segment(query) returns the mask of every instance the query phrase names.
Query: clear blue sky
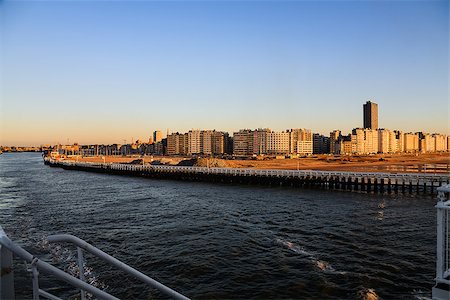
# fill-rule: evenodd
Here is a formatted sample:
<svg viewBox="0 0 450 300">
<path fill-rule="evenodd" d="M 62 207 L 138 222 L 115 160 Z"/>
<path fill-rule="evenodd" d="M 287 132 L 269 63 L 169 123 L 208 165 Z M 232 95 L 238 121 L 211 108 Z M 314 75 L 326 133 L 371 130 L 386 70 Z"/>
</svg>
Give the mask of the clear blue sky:
<svg viewBox="0 0 450 300">
<path fill-rule="evenodd" d="M 441 1 L 170 1 L 0 1 L 1 63 L 0 144 L 28 145 L 59 142 L 110 143 L 139 138 L 146 140 L 153 130 L 187 131 L 192 128 L 225 130 L 232 132 L 242 128 L 268 127 L 274 130 L 293 128 L 310 128 L 315 132 L 327 134 L 334 129 L 340 129 L 347 133 L 353 128 L 362 126 L 362 105 L 366 100 L 378 102 L 380 127 L 404 130 L 449 133 L 449 0 Z"/>
</svg>

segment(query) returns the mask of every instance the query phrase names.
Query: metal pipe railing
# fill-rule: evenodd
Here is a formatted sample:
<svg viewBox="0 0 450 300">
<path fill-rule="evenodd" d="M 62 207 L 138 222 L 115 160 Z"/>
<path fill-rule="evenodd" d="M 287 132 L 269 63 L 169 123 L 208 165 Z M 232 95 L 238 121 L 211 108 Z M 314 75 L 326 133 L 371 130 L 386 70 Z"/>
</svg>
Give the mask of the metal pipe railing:
<svg viewBox="0 0 450 300">
<path fill-rule="evenodd" d="M 35 257 L 31 254 L 19 246 L 14 243 L 5 235 L 0 235 L 0 245 L 16 255 L 32 265 L 34 275 L 33 284 L 34 288 L 38 288 L 38 290 L 33 293 L 39 293 L 38 282 L 34 283 L 37 278 L 37 269 L 45 273 L 55 276 L 55 277 L 68 283 L 75 287 L 88 292 L 100 299 L 117 300 L 119 299 L 89 284 L 84 282 L 53 266 Z M 41 292 L 40 294 L 45 297 L 45 294 Z"/>
<path fill-rule="evenodd" d="M 449 243 L 450 236 L 449 227 L 450 220 L 449 218 L 450 202 L 449 198 L 450 190 L 450 184 L 438 188 L 438 202 L 436 206 L 437 212 L 437 225 L 436 258 L 436 283 L 443 283 L 450 284 L 449 276 L 450 271 L 449 267 L 450 263 L 449 250 L 450 252 Z"/>
<path fill-rule="evenodd" d="M 14 286 L 14 280 L 13 261 L 12 252 L 0 243 L 0 271 L 1 269 L 0 276 L 0 299 L 15 299 Z M 1 226 L 0 227 L 0 241 L 3 237 L 7 237 Z"/>
<path fill-rule="evenodd" d="M 39 289 L 39 292 L 38 290 L 40 296 L 44 297 L 51 300 L 62 300 L 62 299 L 41 289 Z"/>
<path fill-rule="evenodd" d="M 83 240 L 75 236 L 67 234 L 60 234 L 58 235 L 54 235 L 48 236 L 48 240 L 50 243 L 59 242 L 68 242 L 73 244 L 80 248 L 85 250 L 90 253 L 104 260 L 120 269 L 126 273 L 138 279 L 152 287 L 171 297 L 175 299 L 187 300 L 190 299 L 181 294 L 164 285 L 122 262 L 97 248 Z"/>
</svg>

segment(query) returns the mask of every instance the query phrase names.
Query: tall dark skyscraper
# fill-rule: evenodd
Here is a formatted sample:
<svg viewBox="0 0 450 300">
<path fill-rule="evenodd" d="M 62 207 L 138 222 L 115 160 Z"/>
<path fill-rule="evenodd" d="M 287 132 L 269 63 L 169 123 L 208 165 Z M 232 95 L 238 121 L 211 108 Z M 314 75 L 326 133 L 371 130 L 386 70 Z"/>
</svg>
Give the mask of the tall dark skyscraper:
<svg viewBox="0 0 450 300">
<path fill-rule="evenodd" d="M 378 129 L 378 104 L 375 103 L 370 101 L 367 101 L 363 106 L 364 128 L 373 129 Z"/>
</svg>

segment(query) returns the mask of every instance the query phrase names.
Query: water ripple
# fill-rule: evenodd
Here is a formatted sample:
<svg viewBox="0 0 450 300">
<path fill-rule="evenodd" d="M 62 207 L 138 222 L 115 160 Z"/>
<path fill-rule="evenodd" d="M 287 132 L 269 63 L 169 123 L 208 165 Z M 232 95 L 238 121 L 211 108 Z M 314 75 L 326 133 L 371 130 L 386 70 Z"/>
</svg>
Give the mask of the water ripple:
<svg viewBox="0 0 450 300">
<path fill-rule="evenodd" d="M 429 298 L 434 275 L 435 210 L 433 198 L 355 193 L 345 193 L 316 190 L 179 182 L 68 171 L 44 166 L 38 154 L 2 154 L 0 158 L 0 222 L 9 235 L 28 250 L 52 263 L 52 252 L 39 244 L 39 239 L 50 234 L 67 233 L 74 234 L 188 296 L 200 299 L 290 299 L 294 298 L 337 299 L 392 299 Z M 121 298 L 147 299 L 160 297 L 159 293 L 111 268 L 94 257 L 86 255 L 89 270 L 99 282 L 104 282 L 110 292 Z M 41 283 L 44 288 L 51 289 L 61 297 L 73 297 L 77 291 L 49 277 L 42 277 Z M 19 269 L 16 274 L 16 285 L 20 298 L 30 298 L 30 275 Z M 70 251 L 75 251 L 68 245 L 63 245 Z"/>
</svg>

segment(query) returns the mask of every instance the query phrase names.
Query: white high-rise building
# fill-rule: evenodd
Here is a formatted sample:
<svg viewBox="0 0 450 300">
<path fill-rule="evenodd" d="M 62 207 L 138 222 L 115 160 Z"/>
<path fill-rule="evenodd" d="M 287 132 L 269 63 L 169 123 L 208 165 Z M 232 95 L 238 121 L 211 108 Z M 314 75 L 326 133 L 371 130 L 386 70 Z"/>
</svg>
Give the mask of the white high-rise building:
<svg viewBox="0 0 450 300">
<path fill-rule="evenodd" d="M 369 129 L 355 128 L 352 132 L 351 140 L 354 145 L 350 146 L 353 152 L 359 154 L 368 154 L 377 153 L 379 144 L 378 131 L 374 129 Z M 389 146 L 386 146 L 388 150 Z"/>
<path fill-rule="evenodd" d="M 414 133 L 405 133 L 404 136 L 404 152 L 415 152 L 419 151 L 419 135 Z"/>
<path fill-rule="evenodd" d="M 381 153 L 393 153 L 397 152 L 397 143 L 396 136 L 395 132 L 392 131 L 388 129 L 379 129 L 378 132 L 378 152 Z"/>
<path fill-rule="evenodd" d="M 447 150 L 447 136 L 440 134 L 433 134 L 433 136 L 435 140 L 435 151 L 438 152 L 442 152 Z"/>
<path fill-rule="evenodd" d="M 188 154 L 197 154 L 201 153 L 201 131 L 199 130 L 190 130 L 188 133 Z"/>
</svg>

